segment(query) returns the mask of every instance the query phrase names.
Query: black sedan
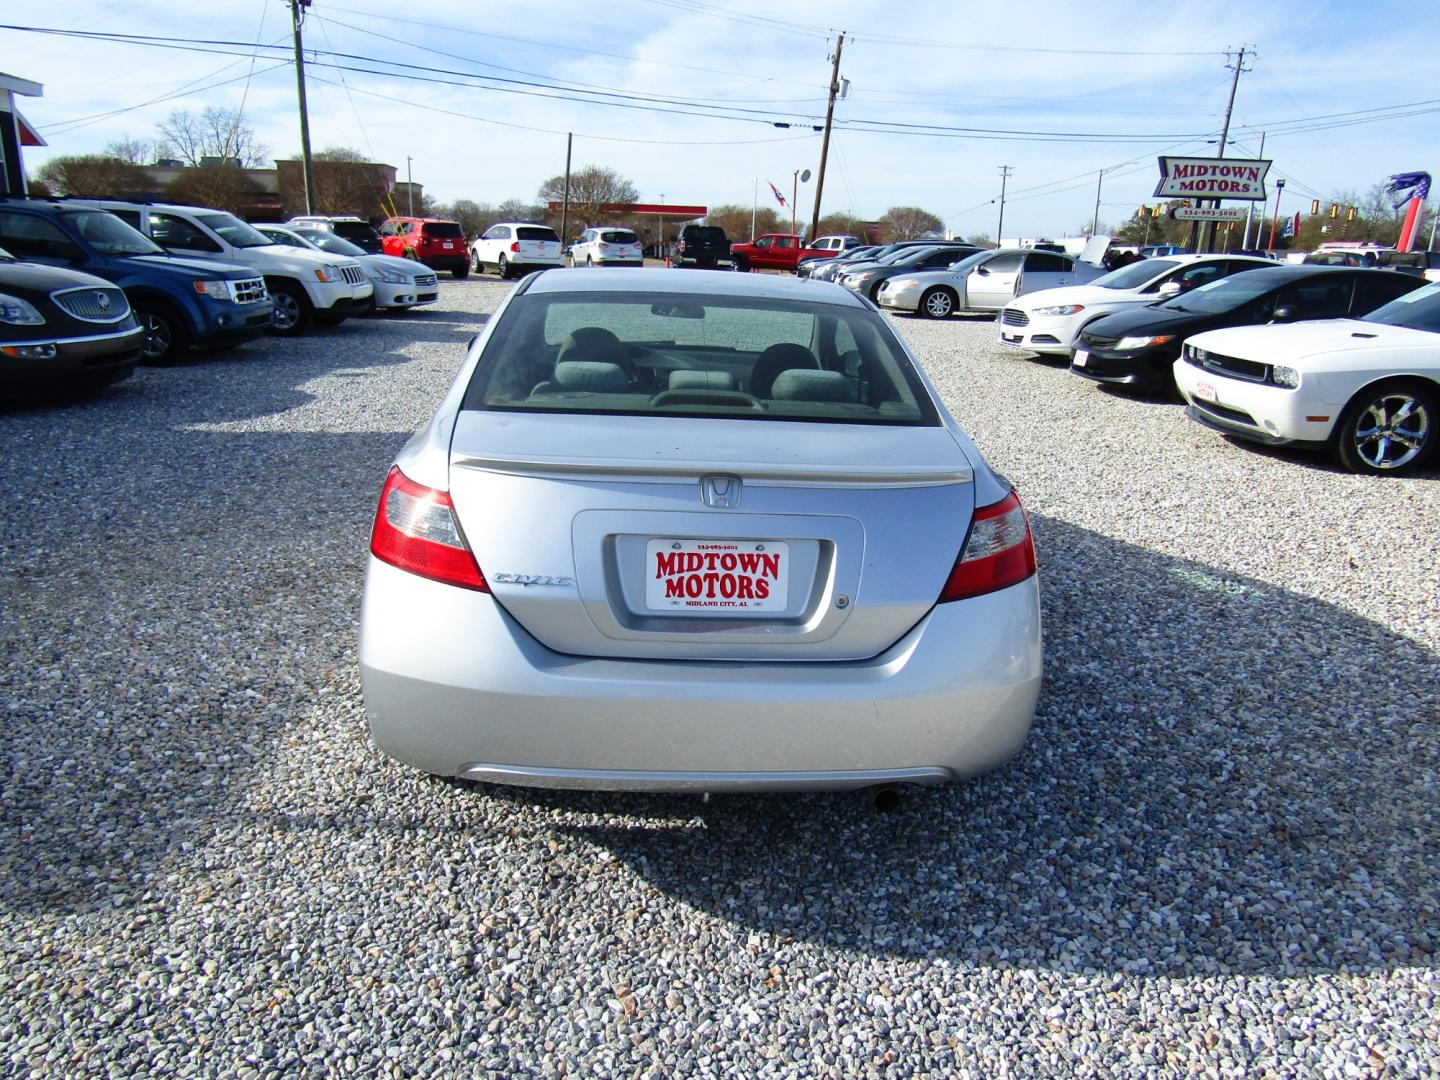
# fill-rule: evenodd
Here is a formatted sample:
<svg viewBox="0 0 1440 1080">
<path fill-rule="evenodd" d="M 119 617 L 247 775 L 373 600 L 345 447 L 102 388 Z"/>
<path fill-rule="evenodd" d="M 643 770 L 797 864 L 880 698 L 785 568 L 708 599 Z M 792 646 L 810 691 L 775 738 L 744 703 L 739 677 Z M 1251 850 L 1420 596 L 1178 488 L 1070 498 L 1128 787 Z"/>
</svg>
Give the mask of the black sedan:
<svg viewBox="0 0 1440 1080">
<path fill-rule="evenodd" d="M 141 354 L 145 337 L 122 290 L 106 280 L 77 271 L 18 261 L 0 248 L 0 395 L 13 396 L 60 383 L 100 386 L 130 376 Z"/>
<path fill-rule="evenodd" d="M 1070 372 L 1101 383 L 1131 387 L 1142 391 L 1174 391 L 1172 370 L 1186 338 L 1204 331 L 1236 326 L 1353 317 L 1359 317 L 1424 284 L 1423 280 L 1396 272 L 1302 265 L 1290 265 L 1262 268 L 1222 278 L 1166 301 L 1105 316 L 1087 325 L 1077 338 Z"/>
</svg>

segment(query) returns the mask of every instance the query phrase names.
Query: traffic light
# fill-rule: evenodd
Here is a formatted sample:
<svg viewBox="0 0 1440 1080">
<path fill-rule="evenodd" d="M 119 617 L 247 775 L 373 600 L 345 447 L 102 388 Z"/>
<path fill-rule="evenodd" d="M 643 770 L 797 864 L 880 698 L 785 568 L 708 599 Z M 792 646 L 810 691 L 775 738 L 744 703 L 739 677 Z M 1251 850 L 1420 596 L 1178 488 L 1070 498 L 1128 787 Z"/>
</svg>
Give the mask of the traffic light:
<svg viewBox="0 0 1440 1080">
<path fill-rule="evenodd" d="M 1136 210 L 1134 217 L 1139 218 L 1147 217 L 1149 208 L 1146 205 L 1142 204 Z"/>
<path fill-rule="evenodd" d="M 1150 217 L 1158 218 L 1164 215 L 1164 208 L 1163 204 L 1157 204 L 1150 209 Z"/>
<path fill-rule="evenodd" d="M 1320 211 L 1320 201 L 1319 198 L 1312 200 L 1311 210 L 1310 211 L 1311 215 L 1318 215 Z"/>
<path fill-rule="evenodd" d="M 1329 218 L 1334 219 L 1338 218 L 1340 208 L 1338 204 L 1331 204 L 1328 213 Z"/>
<path fill-rule="evenodd" d="M 1347 209 L 1346 218 L 1347 221 L 1354 221 L 1357 217 L 1357 208 L 1352 206 Z"/>
</svg>

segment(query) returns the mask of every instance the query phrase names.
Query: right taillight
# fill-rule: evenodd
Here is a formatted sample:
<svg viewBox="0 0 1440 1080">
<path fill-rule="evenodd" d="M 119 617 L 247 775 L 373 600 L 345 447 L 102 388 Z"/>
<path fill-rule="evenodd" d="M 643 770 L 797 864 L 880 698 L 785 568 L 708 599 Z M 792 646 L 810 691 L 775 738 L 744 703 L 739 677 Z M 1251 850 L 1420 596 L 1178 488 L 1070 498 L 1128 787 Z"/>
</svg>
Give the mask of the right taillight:
<svg viewBox="0 0 1440 1080">
<path fill-rule="evenodd" d="M 488 586 L 460 529 L 448 494 L 416 483 L 393 465 L 381 494 L 372 533 L 371 552 L 381 561 L 426 578 L 461 587 L 488 592 Z"/>
<path fill-rule="evenodd" d="M 939 602 L 960 600 L 1000 590 L 1023 581 L 1036 572 L 1036 557 L 1027 518 L 1017 494 L 1012 490 L 1006 498 L 996 503 L 977 509 L 965 544 L 940 595 Z"/>
</svg>

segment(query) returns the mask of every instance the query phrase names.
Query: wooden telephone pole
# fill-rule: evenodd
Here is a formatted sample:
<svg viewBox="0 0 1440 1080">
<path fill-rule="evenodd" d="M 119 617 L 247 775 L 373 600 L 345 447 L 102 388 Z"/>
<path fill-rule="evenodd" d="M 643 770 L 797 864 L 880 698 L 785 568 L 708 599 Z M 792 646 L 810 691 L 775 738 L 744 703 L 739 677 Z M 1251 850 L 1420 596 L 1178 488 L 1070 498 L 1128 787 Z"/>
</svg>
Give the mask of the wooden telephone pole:
<svg viewBox="0 0 1440 1080">
<path fill-rule="evenodd" d="M 835 101 L 840 89 L 839 77 L 838 73 L 845 35 L 841 32 L 838 36 L 833 56 L 832 74 L 830 83 L 827 110 L 822 141 L 822 148 L 817 177 L 817 186 L 809 238 L 812 242 L 818 231 L 825 174 Z"/>
</svg>

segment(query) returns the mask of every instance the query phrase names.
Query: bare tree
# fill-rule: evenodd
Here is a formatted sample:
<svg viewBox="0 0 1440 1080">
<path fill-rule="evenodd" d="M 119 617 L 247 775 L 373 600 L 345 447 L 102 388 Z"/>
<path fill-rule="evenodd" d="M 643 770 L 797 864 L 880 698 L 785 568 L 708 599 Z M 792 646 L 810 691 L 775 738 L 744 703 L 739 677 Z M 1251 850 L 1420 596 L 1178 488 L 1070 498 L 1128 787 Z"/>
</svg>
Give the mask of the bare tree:
<svg viewBox="0 0 1440 1080">
<path fill-rule="evenodd" d="M 104 196 L 121 197 L 148 190 L 150 182 L 144 169 L 128 161 L 106 155 L 82 155 L 52 158 L 37 170 L 36 179 L 52 192 L 63 195 L 100 197 Z"/>
<path fill-rule="evenodd" d="M 943 231 L 943 221 L 936 215 L 919 207 L 911 206 L 899 206 L 888 209 L 879 222 L 887 241 L 896 241 L 922 238 L 930 234 L 937 234 Z"/>
<path fill-rule="evenodd" d="M 235 161 L 243 168 L 262 168 L 269 160 L 269 148 L 258 141 L 255 130 L 243 121 L 243 115 L 234 110 L 210 106 L 197 115 L 185 110 L 176 110 L 157 128 L 157 145 L 163 147 L 167 155 L 176 157 L 192 166 L 200 166 L 207 157 Z"/>
<path fill-rule="evenodd" d="M 363 154 L 348 147 L 329 147 L 312 155 L 312 173 L 316 213 L 343 215 L 357 215 L 368 219 L 377 214 L 386 195 L 386 182 L 381 166 L 368 162 Z"/>
<path fill-rule="evenodd" d="M 596 165 L 571 172 L 569 190 L 571 222 L 584 225 L 600 224 L 615 215 L 606 206 L 636 203 L 639 196 L 638 190 L 633 183 L 612 169 Z M 543 182 L 538 192 L 541 203 L 560 202 L 564 199 L 565 179 L 562 174 Z"/>
<path fill-rule="evenodd" d="M 210 163 L 181 171 L 166 189 L 166 197 L 177 203 L 224 210 L 241 216 L 252 206 L 259 189 L 257 184 L 241 169 L 227 163 Z"/>
<path fill-rule="evenodd" d="M 722 228 L 732 242 L 742 242 L 764 234 L 789 230 L 788 216 L 782 224 L 778 211 L 771 207 L 760 207 L 754 210 L 755 226 L 753 233 L 751 228 L 752 208 L 733 204 L 726 204 L 710 208 L 706 220 L 707 224 Z"/>
<path fill-rule="evenodd" d="M 858 236 L 864 239 L 868 236 L 866 222 L 852 214 L 837 212 L 826 215 L 819 220 L 817 236 L 830 235 L 851 235 Z"/>
<path fill-rule="evenodd" d="M 455 221 L 460 224 L 466 236 L 473 238 L 483 233 L 493 224 L 502 219 L 496 208 L 488 203 L 482 204 L 469 199 L 462 198 L 447 204 L 441 204 L 436 207 L 437 216 Z"/>
<path fill-rule="evenodd" d="M 106 156 L 141 166 L 153 165 L 158 156 L 156 144 L 152 141 L 133 138 L 127 135 L 108 143 L 104 152 Z"/>
</svg>

